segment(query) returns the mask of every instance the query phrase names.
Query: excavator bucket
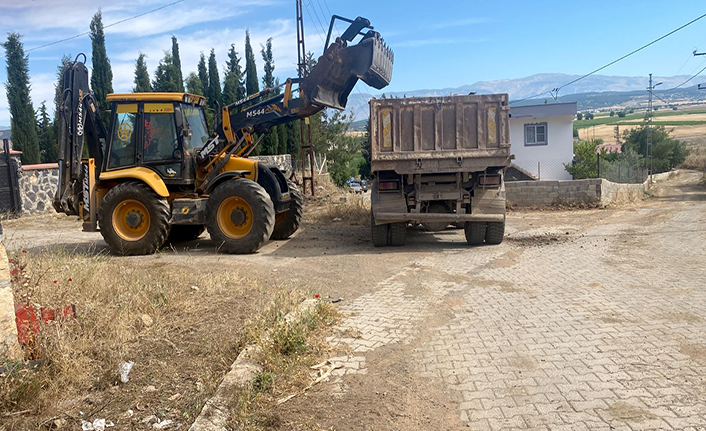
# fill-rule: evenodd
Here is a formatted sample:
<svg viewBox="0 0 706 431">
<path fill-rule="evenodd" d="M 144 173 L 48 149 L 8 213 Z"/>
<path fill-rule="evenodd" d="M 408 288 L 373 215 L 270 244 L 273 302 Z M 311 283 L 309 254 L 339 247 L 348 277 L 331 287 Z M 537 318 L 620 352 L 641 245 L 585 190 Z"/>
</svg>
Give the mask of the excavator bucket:
<svg viewBox="0 0 706 431">
<path fill-rule="evenodd" d="M 348 97 L 359 79 L 370 86 L 379 90 L 385 87 L 390 83 L 394 59 L 394 55 L 391 49 L 386 46 L 379 33 L 371 30 L 364 34 L 360 42 L 354 45 L 348 46 L 346 42 L 351 41 L 360 33 L 361 28 L 371 28 L 368 20 L 358 17 L 350 26 L 342 36 L 325 49 L 324 53 L 310 72 L 301 82 L 300 87 L 306 97 L 314 105 L 342 110 L 346 107 Z"/>
</svg>

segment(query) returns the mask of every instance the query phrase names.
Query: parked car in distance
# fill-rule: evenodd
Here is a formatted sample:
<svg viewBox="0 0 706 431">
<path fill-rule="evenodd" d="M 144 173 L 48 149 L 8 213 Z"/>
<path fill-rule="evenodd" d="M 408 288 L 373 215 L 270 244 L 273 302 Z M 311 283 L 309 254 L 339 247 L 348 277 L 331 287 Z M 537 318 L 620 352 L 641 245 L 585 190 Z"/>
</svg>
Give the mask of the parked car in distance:
<svg viewBox="0 0 706 431">
<path fill-rule="evenodd" d="M 354 193 L 359 194 L 363 192 L 360 183 L 359 183 L 355 181 L 351 181 L 348 185 L 348 189 L 350 193 Z"/>
<path fill-rule="evenodd" d="M 369 185 L 367 181 L 365 180 L 361 180 L 360 183 L 361 188 L 363 192 L 367 192 L 369 189 Z"/>
</svg>

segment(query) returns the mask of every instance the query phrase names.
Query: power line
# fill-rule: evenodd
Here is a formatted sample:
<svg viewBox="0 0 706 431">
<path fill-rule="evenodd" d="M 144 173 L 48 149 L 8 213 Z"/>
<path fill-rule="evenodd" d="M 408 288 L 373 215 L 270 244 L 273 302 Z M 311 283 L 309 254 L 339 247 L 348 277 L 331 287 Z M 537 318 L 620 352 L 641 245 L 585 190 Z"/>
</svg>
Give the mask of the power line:
<svg viewBox="0 0 706 431">
<path fill-rule="evenodd" d="M 104 29 L 109 28 L 122 23 L 141 17 L 166 8 L 182 2 L 186 0 L 178 0 L 173 2 L 140 14 L 129 17 L 104 26 Z M 71 40 L 90 34 L 90 30 L 73 36 L 52 42 L 38 46 L 25 50 L 25 53 L 31 52 L 37 50 L 51 46 Z M 0 59 L 6 58 L 4 55 Z"/>
<path fill-rule="evenodd" d="M 706 70 L 706 65 L 705 67 L 701 69 L 701 70 L 691 77 L 680 84 L 670 89 L 665 91 L 665 92 L 669 92 L 677 89 L 685 84 L 689 82 L 693 79 L 698 76 Z M 703 63 L 704 62 L 700 63 L 703 64 Z"/>
</svg>

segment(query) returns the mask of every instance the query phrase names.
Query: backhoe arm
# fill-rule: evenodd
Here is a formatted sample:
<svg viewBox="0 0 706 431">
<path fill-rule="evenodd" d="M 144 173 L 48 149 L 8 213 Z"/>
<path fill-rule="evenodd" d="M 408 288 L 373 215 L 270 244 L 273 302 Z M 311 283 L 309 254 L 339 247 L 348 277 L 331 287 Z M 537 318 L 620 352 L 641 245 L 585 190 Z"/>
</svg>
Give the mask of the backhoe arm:
<svg viewBox="0 0 706 431">
<path fill-rule="evenodd" d="M 85 145 L 87 152 L 88 158 L 94 158 L 97 166 L 101 166 L 103 159 L 103 148 L 105 144 L 107 135 L 103 124 L 98 116 L 98 107 L 89 87 L 88 72 L 84 62 L 86 56 L 80 53 L 74 62 L 66 66 L 62 79 L 62 99 L 58 111 L 58 146 L 59 172 L 57 192 L 54 198 L 53 205 L 56 211 L 72 215 L 78 214 L 79 204 L 79 196 L 82 190 L 81 179 L 85 177 L 85 172 L 81 171 Z M 84 61 L 78 59 L 83 55 Z"/>
</svg>

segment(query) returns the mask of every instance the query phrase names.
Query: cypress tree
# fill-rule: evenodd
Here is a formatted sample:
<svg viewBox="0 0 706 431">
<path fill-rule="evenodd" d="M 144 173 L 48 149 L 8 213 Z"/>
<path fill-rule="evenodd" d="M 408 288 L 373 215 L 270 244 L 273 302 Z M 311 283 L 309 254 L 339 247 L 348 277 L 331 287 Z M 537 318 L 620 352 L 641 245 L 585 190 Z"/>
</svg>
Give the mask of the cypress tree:
<svg viewBox="0 0 706 431">
<path fill-rule="evenodd" d="M 206 65 L 205 55 L 201 52 L 199 61 L 197 69 L 198 73 L 198 77 L 201 82 L 202 95 L 208 96 L 209 92 L 209 88 L 208 74 L 207 70 Z"/>
<path fill-rule="evenodd" d="M 213 103 L 217 102 L 220 104 L 222 101 L 222 96 L 220 80 L 215 53 L 214 49 L 211 49 L 208 62 L 208 89 L 207 98 Z"/>
<path fill-rule="evenodd" d="M 186 79 L 186 90 L 188 93 L 200 95 L 204 95 L 202 86 L 201 81 L 195 73 L 191 72 Z"/>
<path fill-rule="evenodd" d="M 226 63 L 227 67 L 225 75 L 223 93 L 223 100 L 224 104 L 229 104 L 237 101 L 245 97 L 245 90 L 243 80 L 243 73 L 240 64 L 239 65 L 240 60 L 235 49 L 234 44 L 231 45 Z"/>
<path fill-rule="evenodd" d="M 39 148 L 41 161 L 45 163 L 57 162 L 57 157 L 56 148 L 53 144 L 52 122 L 47 111 L 46 102 L 42 102 L 37 119 L 37 131 Z"/>
<path fill-rule="evenodd" d="M 156 92 L 181 92 L 180 88 L 183 89 L 183 85 L 180 87 L 175 65 L 174 66 L 172 55 L 170 51 L 165 51 L 165 57 L 160 61 L 156 70 L 154 79 L 152 83 L 153 90 Z"/>
<path fill-rule="evenodd" d="M 245 69 L 246 77 L 246 88 L 247 96 L 258 92 L 259 88 L 255 58 L 251 45 L 250 41 L 249 30 L 246 30 L 245 49 L 246 71 Z"/>
<path fill-rule="evenodd" d="M 264 69 L 265 73 L 262 79 L 263 88 L 274 88 L 277 84 L 273 74 L 274 70 L 274 63 L 272 51 L 272 38 L 269 38 L 266 43 L 266 46 L 261 47 L 261 53 L 264 64 Z M 280 143 L 280 126 L 272 127 L 268 134 L 263 140 L 263 147 L 262 152 L 265 154 L 278 154 L 283 153 Z M 278 89 L 276 93 L 280 93 Z"/>
<path fill-rule="evenodd" d="M 40 158 L 35 117 L 30 95 L 28 59 L 24 52 L 20 34 L 12 32 L 8 36 L 7 42 L 3 43 L 7 67 L 7 81 L 6 86 L 11 118 L 11 129 L 13 145 L 13 149 L 22 151 L 21 160 L 23 164 L 35 164 L 40 162 Z"/>
<path fill-rule="evenodd" d="M 102 21 L 102 14 L 100 10 L 93 16 L 90 25 L 90 38 L 92 42 L 92 59 L 91 88 L 93 92 L 100 111 L 100 116 L 105 125 L 109 123 L 109 114 L 106 112 L 109 108 L 106 98 L 106 95 L 113 92 L 112 82 L 113 76 L 106 50 L 104 29 Z"/>
<path fill-rule="evenodd" d="M 172 35 L 172 54 L 173 64 L 175 69 L 176 79 L 178 82 L 178 88 L 176 91 L 180 92 L 184 92 L 184 81 L 182 73 L 182 67 L 180 59 L 179 51 L 179 47 L 176 36 Z"/>
<path fill-rule="evenodd" d="M 135 86 L 132 92 L 150 92 L 152 91 L 148 72 L 145 61 L 146 54 L 140 53 L 136 61 L 135 76 L 134 83 L 135 81 Z"/>
</svg>

